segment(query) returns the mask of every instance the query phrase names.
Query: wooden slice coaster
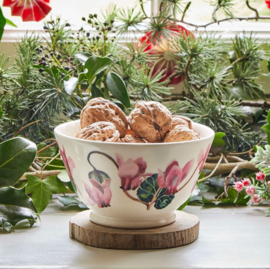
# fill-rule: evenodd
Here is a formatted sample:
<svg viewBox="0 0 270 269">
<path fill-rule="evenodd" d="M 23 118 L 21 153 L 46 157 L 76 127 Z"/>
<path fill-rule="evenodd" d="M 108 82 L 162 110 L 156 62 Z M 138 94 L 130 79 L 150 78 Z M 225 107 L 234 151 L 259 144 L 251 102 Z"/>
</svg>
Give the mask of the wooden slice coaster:
<svg viewBox="0 0 270 269">
<path fill-rule="evenodd" d="M 69 228 L 70 238 L 74 239 L 86 245 L 94 247 L 110 249 L 140 250 L 145 249 L 157 249 L 179 247 L 193 242 L 198 238 L 199 232 L 199 219 L 197 216 L 180 211 L 176 211 L 176 221 L 169 225 L 158 228 L 148 229 L 140 229 L 136 230 L 132 229 L 119 229 L 102 226 L 91 222 L 89 218 L 90 210 L 87 210 L 79 213 L 72 217 L 69 224 Z"/>
</svg>

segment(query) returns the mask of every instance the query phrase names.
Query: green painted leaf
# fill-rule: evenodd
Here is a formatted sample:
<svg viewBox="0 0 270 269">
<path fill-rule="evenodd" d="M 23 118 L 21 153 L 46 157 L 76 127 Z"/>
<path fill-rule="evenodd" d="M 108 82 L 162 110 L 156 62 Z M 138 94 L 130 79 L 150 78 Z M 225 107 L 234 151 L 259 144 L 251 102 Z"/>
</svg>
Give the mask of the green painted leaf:
<svg viewBox="0 0 270 269">
<path fill-rule="evenodd" d="M 116 73 L 112 72 L 111 72 L 107 75 L 106 80 L 106 85 L 108 89 L 114 96 L 117 99 L 126 107 L 129 108 L 131 107 L 130 100 L 125 84 L 121 77 Z"/>
<path fill-rule="evenodd" d="M 0 224 L 0 228 L 2 226 L 6 231 L 10 232 L 12 227 L 16 225 L 20 221 L 25 220 L 29 221 L 31 228 L 37 219 L 35 206 L 34 205 L 32 199 L 28 197 L 25 193 L 25 189 L 16 189 L 12 187 L 5 187 L 0 189 Z"/>
<path fill-rule="evenodd" d="M 27 183 L 26 192 L 28 194 L 32 194 L 31 197 L 36 208 L 38 213 L 40 214 L 47 206 L 51 200 L 52 198 L 52 189 L 50 185 L 45 181 L 47 180 L 42 180 L 39 178 L 31 175 L 27 175 L 28 185 Z"/>
<path fill-rule="evenodd" d="M 70 95 L 72 94 L 72 93 L 76 88 L 78 84 L 78 78 L 74 77 L 71 77 L 68 81 L 64 81 L 64 88 L 66 92 Z"/>
<path fill-rule="evenodd" d="M 88 209 L 88 208 L 83 202 L 78 200 L 73 197 L 69 196 L 58 196 L 58 200 L 65 206 L 77 206 L 81 209 Z"/>
<path fill-rule="evenodd" d="M 112 60 L 110 58 L 106 57 L 91 56 L 85 63 L 84 68 L 87 69 L 87 73 L 85 75 L 88 81 L 89 86 L 90 85 L 95 77 L 100 73 L 106 69 L 112 64 Z"/>
<path fill-rule="evenodd" d="M 217 132 L 216 134 L 215 132 L 215 136 L 212 144 L 212 147 L 220 147 L 225 146 L 225 141 L 223 139 L 224 136 L 226 136 L 226 134 L 222 132 Z"/>
<path fill-rule="evenodd" d="M 0 187 L 13 186 L 27 170 L 32 163 L 35 157 L 37 149 L 35 144 L 30 141 L 20 137 L 16 138 L 13 138 L 4 142 L 0 144 Z"/>
<path fill-rule="evenodd" d="M 159 187 L 158 188 L 157 179 L 157 175 L 159 174 L 153 174 L 152 176 L 143 181 L 137 191 L 137 195 L 140 200 L 145 202 L 149 204 L 152 200 Z M 170 204 L 174 197 L 174 195 L 166 195 L 166 188 L 162 188 L 159 192 L 156 197 L 155 204 L 154 203 L 155 208 L 159 209 L 163 209 L 164 208 L 168 205 Z"/>
<path fill-rule="evenodd" d="M 0 41 L 1 41 L 4 30 L 4 28 L 6 24 L 6 19 L 3 14 L 1 7 L 0 8 Z"/>
<path fill-rule="evenodd" d="M 97 182 L 102 183 L 103 183 L 105 179 L 109 179 L 110 177 L 105 172 L 98 170 L 94 169 L 93 171 L 89 172 L 88 176 L 90 180 L 90 178 L 92 178 L 96 180 Z"/>
</svg>

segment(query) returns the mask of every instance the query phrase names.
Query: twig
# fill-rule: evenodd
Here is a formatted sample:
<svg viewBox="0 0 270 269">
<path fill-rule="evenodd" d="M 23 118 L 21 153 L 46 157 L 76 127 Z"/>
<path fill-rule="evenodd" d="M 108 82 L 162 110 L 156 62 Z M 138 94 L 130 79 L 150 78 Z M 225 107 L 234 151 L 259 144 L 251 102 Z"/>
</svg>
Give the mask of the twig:
<svg viewBox="0 0 270 269">
<path fill-rule="evenodd" d="M 238 170 L 247 169 L 251 170 L 252 171 L 258 171 L 258 170 L 255 166 L 255 165 L 247 161 L 243 161 L 245 162 L 239 162 L 224 164 L 226 163 L 221 163 L 215 172 L 212 176 L 220 175 L 228 173 L 237 166 L 238 166 Z M 213 170 L 216 166 L 216 164 L 214 163 L 205 163 L 204 168 L 205 169 L 209 170 Z M 208 174 L 207 175 L 208 177 Z"/>
<path fill-rule="evenodd" d="M 54 142 L 52 143 L 47 146 L 43 148 L 38 151 L 37 150 L 37 155 L 41 152 L 52 146 L 55 146 L 53 145 L 57 144 L 57 142 Z"/>
<path fill-rule="evenodd" d="M 41 121 L 43 120 L 38 120 L 33 122 L 32 122 L 28 124 L 23 127 L 17 132 L 12 136 L 15 137 L 23 130 L 29 126 Z"/>
<path fill-rule="evenodd" d="M 143 0 L 140 0 L 140 6 L 142 11 L 146 18 L 147 17 L 148 17 L 145 11 L 144 6 Z"/>
<path fill-rule="evenodd" d="M 250 6 L 249 0 L 246 0 L 246 4 L 249 9 L 255 12 L 257 20 L 256 18 L 257 22 L 258 21 L 259 15 L 259 14 L 258 10 Z"/>
<path fill-rule="evenodd" d="M 184 16 L 185 18 L 186 13 L 189 8 L 191 4 L 191 2 L 192 1 L 188 2 L 183 12 L 181 19 L 182 23 L 184 20 Z"/>
<path fill-rule="evenodd" d="M 200 183 L 207 180 L 208 178 L 212 177 L 218 168 L 221 163 L 223 158 L 224 158 L 224 154 L 223 156 L 222 152 L 219 160 L 212 172 L 207 176 L 197 181 Z"/>
<path fill-rule="evenodd" d="M 54 175 L 58 175 L 62 170 L 52 170 L 48 171 L 43 171 L 42 175 L 42 179 L 43 178 Z M 24 173 L 24 175 L 19 179 L 21 180 L 25 180 L 27 175 L 30 175 L 40 177 L 41 175 L 41 171 L 38 171 L 34 172 L 30 172 Z"/>
<path fill-rule="evenodd" d="M 37 172 L 36 168 L 35 170 L 31 165 L 29 168 L 29 170 L 33 172 Z"/>
<path fill-rule="evenodd" d="M 56 155 L 48 162 L 43 166 L 40 172 L 41 173 L 40 176 L 41 181 L 42 179 L 42 174 L 45 168 L 53 161 L 61 154 L 59 153 Z"/>
</svg>

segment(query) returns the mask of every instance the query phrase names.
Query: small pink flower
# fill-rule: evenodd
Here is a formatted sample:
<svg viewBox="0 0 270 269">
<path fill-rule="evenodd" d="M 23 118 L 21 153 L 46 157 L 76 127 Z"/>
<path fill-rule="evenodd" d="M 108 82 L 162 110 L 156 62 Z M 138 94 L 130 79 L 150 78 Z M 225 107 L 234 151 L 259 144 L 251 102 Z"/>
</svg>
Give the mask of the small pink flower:
<svg viewBox="0 0 270 269">
<path fill-rule="evenodd" d="M 211 144 L 209 144 L 206 150 L 206 151 L 205 153 L 203 149 L 200 150 L 197 162 L 199 166 L 199 171 L 201 172 L 203 168 L 204 164 L 206 160 L 211 147 Z"/>
<path fill-rule="evenodd" d="M 268 181 L 267 184 L 270 185 L 270 181 Z"/>
<path fill-rule="evenodd" d="M 177 192 L 177 188 L 181 182 L 185 179 L 189 172 L 192 166 L 194 160 L 190 160 L 183 168 L 179 167 L 178 161 L 173 161 L 168 165 L 166 169 L 165 174 L 159 169 L 158 178 L 158 186 L 161 188 L 167 188 L 166 192 L 168 196 L 169 195 L 174 194 Z"/>
<path fill-rule="evenodd" d="M 260 171 L 261 172 L 256 173 L 256 179 L 259 181 L 264 182 L 266 176 L 265 175 L 265 174 Z"/>
<path fill-rule="evenodd" d="M 244 184 L 240 181 L 236 182 L 235 181 L 233 188 L 234 186 L 234 188 L 237 192 L 241 192 L 244 188 Z"/>
<path fill-rule="evenodd" d="M 248 195 L 252 195 L 251 196 L 255 194 L 255 190 L 256 191 L 254 186 L 249 186 L 246 188 L 246 192 Z"/>
<path fill-rule="evenodd" d="M 121 181 L 121 188 L 125 191 L 130 190 L 134 190 L 139 187 L 144 177 L 152 175 L 153 174 L 147 174 L 145 173 L 147 166 L 146 162 L 141 157 L 136 159 L 136 160 L 131 159 L 131 158 L 125 161 L 124 161 L 122 156 L 120 154 L 116 154 L 117 161 L 118 167 L 118 176 L 120 177 Z"/>
<path fill-rule="evenodd" d="M 242 182 L 245 187 L 251 185 L 251 183 L 250 179 L 246 178 L 245 177 L 242 181 Z"/>
<path fill-rule="evenodd" d="M 97 205 L 99 208 L 108 207 L 110 206 L 110 202 L 112 195 L 112 193 L 110 187 L 110 179 L 104 179 L 106 180 L 102 183 L 101 184 L 94 179 L 91 178 L 89 179 L 92 184 L 92 188 L 87 184 L 84 182 L 85 189 L 88 195 L 89 196 L 85 198 L 86 202 L 90 205 Z"/>
<path fill-rule="evenodd" d="M 255 194 L 252 199 L 251 201 L 256 204 L 261 202 L 262 198 L 257 194 Z"/>
<path fill-rule="evenodd" d="M 71 157 L 67 157 L 66 154 L 64 146 L 62 151 L 59 146 L 60 155 L 61 153 L 63 163 L 64 163 L 68 174 L 70 178 L 70 180 L 74 182 L 73 175 L 73 170 L 75 167 L 75 165 Z"/>
</svg>

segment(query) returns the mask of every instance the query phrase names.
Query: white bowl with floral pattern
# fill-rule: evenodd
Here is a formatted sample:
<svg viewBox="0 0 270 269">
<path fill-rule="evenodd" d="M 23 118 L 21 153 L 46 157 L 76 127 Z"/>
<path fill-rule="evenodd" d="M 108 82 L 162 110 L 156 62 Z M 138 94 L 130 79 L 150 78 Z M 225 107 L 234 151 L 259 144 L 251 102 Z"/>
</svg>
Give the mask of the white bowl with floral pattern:
<svg viewBox="0 0 270 269">
<path fill-rule="evenodd" d="M 135 229 L 160 227 L 175 222 L 175 211 L 188 200 L 195 186 L 208 154 L 214 137 L 214 131 L 204 125 L 193 123 L 193 129 L 200 135 L 201 139 L 192 141 L 169 143 L 117 143 L 82 140 L 75 137 L 80 130 L 80 122 L 79 120 L 62 124 L 55 128 L 55 135 L 59 146 L 60 152 L 68 173 L 77 190 L 78 197 L 91 209 L 90 218 L 92 222 L 105 226 L 120 228 L 131 228 Z"/>
</svg>

